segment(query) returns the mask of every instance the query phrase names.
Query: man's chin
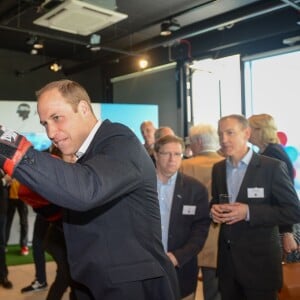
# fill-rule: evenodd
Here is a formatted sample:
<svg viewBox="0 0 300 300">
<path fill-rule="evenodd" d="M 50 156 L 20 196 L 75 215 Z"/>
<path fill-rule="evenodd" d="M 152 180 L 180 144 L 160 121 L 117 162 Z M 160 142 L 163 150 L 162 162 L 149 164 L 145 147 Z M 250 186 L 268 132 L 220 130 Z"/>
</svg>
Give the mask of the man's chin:
<svg viewBox="0 0 300 300">
<path fill-rule="evenodd" d="M 233 152 L 229 150 L 231 149 L 226 148 L 222 148 L 221 150 L 224 155 L 226 156 L 230 156 L 232 153 Z"/>
</svg>

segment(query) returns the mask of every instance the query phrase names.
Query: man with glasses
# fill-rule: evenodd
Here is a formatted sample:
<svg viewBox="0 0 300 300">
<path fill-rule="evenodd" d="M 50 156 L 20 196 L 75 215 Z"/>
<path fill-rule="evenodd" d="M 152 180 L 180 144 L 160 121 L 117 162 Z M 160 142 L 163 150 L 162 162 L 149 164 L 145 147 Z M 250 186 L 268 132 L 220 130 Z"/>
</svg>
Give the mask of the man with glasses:
<svg viewBox="0 0 300 300">
<path fill-rule="evenodd" d="M 181 293 L 181 299 L 190 300 L 194 299 L 197 286 L 198 267 L 197 264 L 197 255 L 202 248 L 206 239 L 210 222 L 209 218 L 208 199 L 208 193 L 206 187 L 201 183 L 195 179 L 178 172 L 182 160 L 184 148 L 183 140 L 177 136 L 167 135 L 156 141 L 154 148 L 154 156 L 156 161 L 157 181 L 157 188 L 160 207 L 162 227 L 162 239 L 164 248 L 168 256 L 176 269 Z"/>
</svg>

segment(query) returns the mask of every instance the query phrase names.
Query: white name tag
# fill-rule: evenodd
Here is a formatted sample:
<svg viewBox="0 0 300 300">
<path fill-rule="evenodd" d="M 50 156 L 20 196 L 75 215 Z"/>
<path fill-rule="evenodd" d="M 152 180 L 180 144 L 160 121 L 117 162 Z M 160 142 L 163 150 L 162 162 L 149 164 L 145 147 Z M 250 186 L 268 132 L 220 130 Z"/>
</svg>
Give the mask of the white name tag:
<svg viewBox="0 0 300 300">
<path fill-rule="evenodd" d="M 183 208 L 182 214 L 185 215 L 195 215 L 196 211 L 196 206 L 194 205 L 184 205 Z"/>
<path fill-rule="evenodd" d="M 264 188 L 254 187 L 256 188 L 248 188 L 247 191 L 248 198 L 263 198 L 264 196 Z"/>
</svg>

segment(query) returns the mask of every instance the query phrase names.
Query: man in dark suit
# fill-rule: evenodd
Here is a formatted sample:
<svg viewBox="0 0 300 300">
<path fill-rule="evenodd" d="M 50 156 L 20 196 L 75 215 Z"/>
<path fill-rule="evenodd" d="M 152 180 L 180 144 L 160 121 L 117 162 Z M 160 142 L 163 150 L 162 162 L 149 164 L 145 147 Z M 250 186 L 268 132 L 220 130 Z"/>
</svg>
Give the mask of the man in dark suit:
<svg viewBox="0 0 300 300">
<path fill-rule="evenodd" d="M 282 285 L 282 276 L 281 255 L 278 225 L 299 223 L 300 217 L 300 207 L 298 198 L 284 163 L 278 160 L 258 155 L 251 150 L 247 144 L 251 131 L 246 118 L 240 115 L 230 115 L 220 118 L 218 126 L 218 131 L 221 148 L 227 159 L 214 165 L 212 176 L 212 205 L 211 212 L 214 222 L 222 224 L 219 239 L 218 273 L 222 300 L 276 300 L 278 291 Z M 230 203 L 221 204 L 219 198 L 221 194 L 229 194 L 231 198 Z"/>
<path fill-rule="evenodd" d="M 157 197 L 155 168 L 145 149 L 133 132 L 125 126 L 107 121 L 98 121 L 92 110 L 89 97 L 84 88 L 77 83 L 68 79 L 50 83 L 37 92 L 38 102 L 38 112 L 41 124 L 45 127 L 48 136 L 65 156 L 75 154 L 79 158 L 75 164 L 64 162 L 43 152 L 35 151 L 24 137 L 2 127 L 0 134 L 0 166 L 30 188 L 53 203 L 63 207 L 63 226 L 72 278 L 77 282 L 76 295 L 78 299 L 115 300 L 168 300 L 174 300 L 179 298 L 177 278 L 172 264 L 163 250 L 161 239 L 161 227 L 158 201 Z"/>
<path fill-rule="evenodd" d="M 208 202 L 208 192 L 205 186 L 197 180 L 178 171 L 180 167 L 184 149 L 184 144 L 182 139 L 173 135 L 167 135 L 157 140 L 154 147 L 154 156 L 156 161 L 157 177 L 158 182 L 157 184 L 162 224 L 162 233 L 164 249 L 172 262 L 176 269 L 182 298 L 186 300 L 194 299 L 197 285 L 198 274 L 197 255 L 204 245 L 208 233 L 209 223 L 210 225 Z"/>
</svg>

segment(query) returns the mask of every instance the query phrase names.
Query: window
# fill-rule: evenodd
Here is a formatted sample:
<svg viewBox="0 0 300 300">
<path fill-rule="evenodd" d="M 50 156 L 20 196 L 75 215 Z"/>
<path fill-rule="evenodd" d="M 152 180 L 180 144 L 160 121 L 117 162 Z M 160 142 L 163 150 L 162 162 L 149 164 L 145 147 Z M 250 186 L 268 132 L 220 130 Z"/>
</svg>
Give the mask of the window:
<svg viewBox="0 0 300 300">
<path fill-rule="evenodd" d="M 203 123 L 217 124 L 218 119 L 223 115 L 241 112 L 241 91 L 240 60 L 240 55 L 235 55 L 215 60 L 211 59 L 196 61 L 190 66 L 192 70 L 192 124 Z"/>
<path fill-rule="evenodd" d="M 291 159 L 295 169 L 295 186 L 299 196 L 300 192 L 300 163 L 299 152 L 300 148 L 299 125 L 298 121 L 299 117 L 298 105 L 300 98 L 299 77 L 300 79 L 300 50 L 288 53 L 273 53 L 265 54 L 264 57 L 254 57 L 245 59 L 245 93 L 246 115 L 249 116 L 253 114 L 268 113 L 274 117 L 279 131 L 287 139 L 284 143 L 285 150 Z"/>
<path fill-rule="evenodd" d="M 205 122 L 217 125 L 217 121 L 221 116 L 234 113 L 242 113 L 242 104 L 245 109 L 245 113 L 247 117 L 253 114 L 267 113 L 272 115 L 275 119 L 281 137 L 286 138 L 283 144 L 286 151 L 293 163 L 295 171 L 295 185 L 298 195 L 300 195 L 300 156 L 299 117 L 298 104 L 300 100 L 300 87 L 299 83 L 300 73 L 300 52 L 299 48 L 290 49 L 290 52 L 275 51 L 258 56 L 248 57 L 243 59 L 244 64 L 245 92 L 244 103 L 242 103 L 241 90 L 240 61 L 240 57 L 237 55 L 215 60 L 210 59 L 206 60 L 196 61 L 190 66 L 192 70 L 192 92 L 191 125 L 195 124 Z"/>
</svg>

